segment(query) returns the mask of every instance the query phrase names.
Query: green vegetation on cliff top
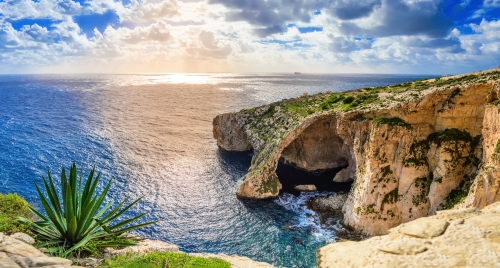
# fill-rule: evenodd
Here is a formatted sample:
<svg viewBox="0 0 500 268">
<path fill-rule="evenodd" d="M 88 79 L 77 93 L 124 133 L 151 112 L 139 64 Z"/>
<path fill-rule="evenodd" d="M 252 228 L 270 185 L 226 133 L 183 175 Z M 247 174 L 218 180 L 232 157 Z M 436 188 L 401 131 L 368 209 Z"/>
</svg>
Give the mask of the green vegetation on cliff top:
<svg viewBox="0 0 500 268">
<path fill-rule="evenodd" d="M 143 255 L 130 255 L 118 256 L 108 259 L 106 259 L 102 265 L 103 268 L 196 268 L 200 267 L 209 268 L 227 268 L 232 267 L 230 263 L 221 259 L 213 258 L 194 257 L 183 253 L 161 252 L 157 251 Z"/>
<path fill-rule="evenodd" d="M 305 94 L 296 98 L 283 100 L 269 105 L 276 107 L 279 106 L 286 112 L 301 117 L 305 117 L 312 114 L 328 112 L 332 113 L 345 112 L 356 110 L 364 110 L 372 108 L 387 108 L 393 104 L 412 100 L 422 96 L 422 91 L 433 87 L 447 87 L 460 86 L 467 83 L 469 84 L 485 82 L 492 79 L 500 79 L 500 71 L 495 70 L 482 73 L 440 78 L 410 82 L 395 85 L 366 88 L 342 92 L 331 92 L 319 93 L 312 95 Z M 245 109 L 240 112 L 253 114 L 257 108 Z M 272 116 L 275 110 L 259 115 L 268 117 Z"/>
<path fill-rule="evenodd" d="M 29 210 L 29 204 L 22 198 L 16 194 L 0 194 L 0 232 L 3 232 L 9 234 L 20 232 L 31 234 L 28 225 L 15 220 L 15 218 L 19 217 L 23 217 L 33 219 L 33 215 Z"/>
</svg>

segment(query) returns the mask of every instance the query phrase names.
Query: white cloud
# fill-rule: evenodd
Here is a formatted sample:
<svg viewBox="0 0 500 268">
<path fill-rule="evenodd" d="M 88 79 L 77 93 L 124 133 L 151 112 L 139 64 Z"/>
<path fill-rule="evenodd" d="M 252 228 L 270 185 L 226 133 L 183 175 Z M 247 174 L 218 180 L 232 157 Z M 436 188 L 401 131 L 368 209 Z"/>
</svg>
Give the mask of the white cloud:
<svg viewBox="0 0 500 268">
<path fill-rule="evenodd" d="M 42 27 L 35 23 L 36 24 L 30 25 L 25 25 L 21 28 L 21 32 L 29 36 L 33 41 L 45 43 L 54 43 L 54 39 L 53 39 L 56 35 L 55 33 L 51 32 L 44 27 Z"/>
<path fill-rule="evenodd" d="M 169 29 L 169 25 L 162 21 L 160 21 L 143 27 L 139 26 L 132 29 L 125 27 L 114 28 L 110 26 L 107 27 L 104 32 L 106 39 L 117 41 L 122 41 L 126 43 L 136 44 L 142 42 L 164 42 L 168 41 L 171 37 Z"/>
<path fill-rule="evenodd" d="M 489 40 L 500 40 L 500 20 L 492 21 L 487 22 L 484 18 L 479 25 L 475 24 L 470 24 L 470 27 L 477 33 L 481 33 Z"/>
<path fill-rule="evenodd" d="M 496 55 L 496 58 L 499 58 L 498 55 L 500 52 L 500 42 L 494 42 L 496 43 L 491 43 L 483 45 L 481 49 L 482 49 L 483 53 L 489 54 L 493 54 Z"/>
<path fill-rule="evenodd" d="M 133 0 L 125 6 L 121 1 L 107 0 L 94 0 L 88 2 L 89 6 L 88 8 L 90 12 L 100 14 L 110 10 L 116 12 L 122 21 L 145 22 L 149 21 L 174 17 L 178 15 L 179 4 L 177 0 L 165 0 L 158 2 L 152 2 Z"/>
<path fill-rule="evenodd" d="M 369 40 L 365 39 L 358 39 L 360 40 L 350 37 L 336 37 L 332 35 L 330 37 L 331 42 L 328 45 L 329 50 L 333 52 L 342 52 L 340 53 L 350 52 L 361 49 L 367 49 L 371 47 L 371 43 Z"/>
<path fill-rule="evenodd" d="M 215 37 L 213 32 L 206 31 L 202 30 L 198 35 L 198 40 L 193 40 L 191 43 L 187 44 L 186 53 L 193 59 L 197 59 L 204 60 L 212 58 L 215 59 L 224 59 L 228 57 L 233 51 L 231 45 L 221 41 Z"/>
<path fill-rule="evenodd" d="M 61 22 L 53 25 L 55 29 L 54 31 L 58 36 L 60 40 L 67 43 L 72 45 L 76 45 L 81 46 L 79 45 L 87 46 L 90 42 L 85 34 L 83 34 L 79 25 L 70 19 Z"/>
<path fill-rule="evenodd" d="M 178 15 L 178 2 L 175 0 L 168 0 L 157 3 L 141 3 L 137 1 L 133 1 L 132 5 L 127 7 L 125 14 L 119 14 L 123 20 L 138 21 L 146 21 L 156 19 L 170 18 Z"/>
<path fill-rule="evenodd" d="M 483 5 L 486 7 L 499 7 L 500 5 L 500 0 L 484 0 Z"/>
<path fill-rule="evenodd" d="M 82 6 L 78 3 L 71 0 L 42 0 L 38 1 L 26 0 L 8 0 L 0 3 L 0 14 L 4 16 L 7 19 L 19 19 L 28 18 L 32 19 L 41 18 L 47 18 L 60 20 L 70 15 L 75 15 L 80 14 L 83 10 Z"/>
<path fill-rule="evenodd" d="M 20 38 L 18 32 L 14 29 L 10 23 L 4 23 L 6 22 L 0 20 L 0 49 L 10 49 L 20 47 L 23 45 L 23 41 Z"/>
</svg>

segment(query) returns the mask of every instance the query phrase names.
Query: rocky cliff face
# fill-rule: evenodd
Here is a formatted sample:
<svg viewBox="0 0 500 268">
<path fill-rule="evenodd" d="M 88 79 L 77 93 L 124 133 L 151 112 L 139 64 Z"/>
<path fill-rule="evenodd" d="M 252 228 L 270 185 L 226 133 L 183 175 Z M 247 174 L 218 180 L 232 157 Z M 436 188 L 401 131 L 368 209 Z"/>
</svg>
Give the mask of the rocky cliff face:
<svg viewBox="0 0 500 268">
<path fill-rule="evenodd" d="M 483 207 L 499 199 L 500 185 L 499 169 L 500 145 L 500 115 L 498 87 L 500 73 L 497 69 L 475 74 L 409 83 L 387 87 L 371 88 L 341 93 L 325 93 L 312 96 L 305 96 L 231 114 L 221 115 L 214 119 L 214 136 L 221 148 L 229 150 L 255 149 L 250 169 L 237 193 L 239 197 L 256 199 L 276 197 L 281 189 L 281 184 L 275 172 L 279 161 L 310 171 L 346 167 L 331 180 L 340 181 L 355 181 L 343 208 L 345 223 L 368 234 L 383 234 L 396 225 L 424 216 L 433 214 L 438 210 L 457 206 L 468 207 Z"/>
<path fill-rule="evenodd" d="M 482 133 L 483 143 L 482 141 L 483 156 L 478 174 L 475 178 L 469 191 L 465 201 L 459 207 L 483 207 L 494 202 L 500 201 L 500 105 L 488 104 L 486 107 L 484 115 Z"/>
<path fill-rule="evenodd" d="M 233 114 L 224 114 L 216 117 L 213 121 L 213 134 L 217 141 L 218 146 L 226 150 L 231 151 L 247 151 L 252 149 L 252 145 L 248 141 L 246 133 L 242 130 L 242 126 L 246 123 L 246 117 L 241 115 Z"/>
</svg>

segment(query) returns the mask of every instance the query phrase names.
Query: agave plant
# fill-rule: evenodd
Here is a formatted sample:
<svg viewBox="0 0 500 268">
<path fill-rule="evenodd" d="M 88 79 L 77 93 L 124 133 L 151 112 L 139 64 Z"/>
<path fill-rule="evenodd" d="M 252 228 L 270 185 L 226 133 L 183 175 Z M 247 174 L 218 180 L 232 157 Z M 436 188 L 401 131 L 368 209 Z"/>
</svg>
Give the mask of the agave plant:
<svg viewBox="0 0 500 268">
<path fill-rule="evenodd" d="M 126 232 L 155 223 L 153 222 L 131 225 L 130 224 L 144 217 L 147 213 L 123 220 L 117 220 L 121 216 L 139 201 L 143 196 L 125 206 L 128 198 L 119 203 L 115 208 L 111 209 L 111 203 L 103 203 L 111 185 L 111 179 L 106 185 L 104 189 L 99 195 L 96 190 L 100 177 L 100 173 L 95 176 L 95 166 L 90 172 L 84 184 L 82 180 L 83 174 L 78 177 L 76 164 L 74 162 L 70 169 L 69 177 L 67 177 L 63 166 L 60 180 L 61 192 L 60 196 L 56 190 L 55 185 L 49 170 L 46 180 L 42 175 L 43 186 L 45 190 L 46 197 L 35 181 L 35 185 L 42 205 L 45 211 L 45 215 L 30 206 L 30 210 L 42 220 L 33 222 L 25 218 L 19 218 L 20 221 L 30 224 L 32 230 L 47 246 L 59 249 L 64 248 L 64 256 L 77 249 L 84 247 L 90 241 L 99 241 L 99 246 L 114 247 L 134 245 L 130 240 L 115 238 L 122 237 Z"/>
</svg>

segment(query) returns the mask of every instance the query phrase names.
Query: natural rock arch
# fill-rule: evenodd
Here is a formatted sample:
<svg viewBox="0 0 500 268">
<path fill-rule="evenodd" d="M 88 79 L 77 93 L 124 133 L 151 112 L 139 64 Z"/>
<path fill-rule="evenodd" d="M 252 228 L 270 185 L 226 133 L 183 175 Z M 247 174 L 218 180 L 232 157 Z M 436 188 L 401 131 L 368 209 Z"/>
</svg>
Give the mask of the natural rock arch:
<svg viewBox="0 0 500 268">
<path fill-rule="evenodd" d="M 302 182 L 306 184 L 329 183 L 351 181 L 355 178 L 352 170 L 355 170 L 355 161 L 352 150 L 337 133 L 337 118 L 329 116 L 323 119 L 315 121 L 306 127 L 281 151 L 280 162 L 286 165 L 302 170 L 315 173 L 317 175 L 327 171 L 334 170 L 344 169 L 336 174 L 334 181 L 334 173 L 329 172 L 321 176 L 321 179 L 315 179 L 314 181 L 302 180 Z M 279 177 L 280 183 L 284 184 L 288 178 Z M 349 165 L 352 168 L 348 169 Z"/>
<path fill-rule="evenodd" d="M 345 167 L 349 165 L 349 160 L 348 147 L 336 132 L 336 124 L 335 120 L 327 119 L 328 120 L 317 121 L 310 125 L 282 151 L 280 160 L 286 164 L 308 171 L 322 171 L 341 167 Z"/>
</svg>

